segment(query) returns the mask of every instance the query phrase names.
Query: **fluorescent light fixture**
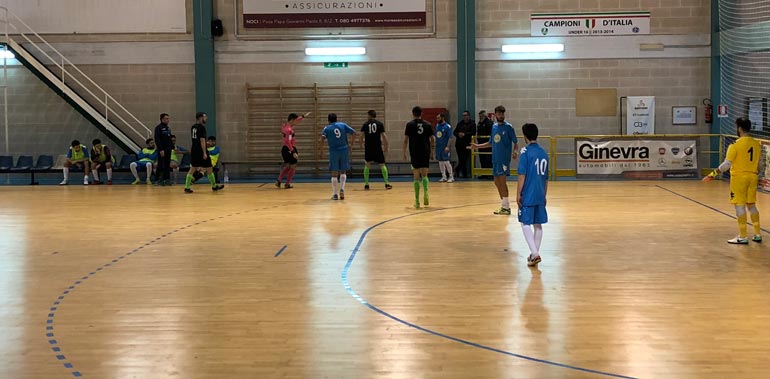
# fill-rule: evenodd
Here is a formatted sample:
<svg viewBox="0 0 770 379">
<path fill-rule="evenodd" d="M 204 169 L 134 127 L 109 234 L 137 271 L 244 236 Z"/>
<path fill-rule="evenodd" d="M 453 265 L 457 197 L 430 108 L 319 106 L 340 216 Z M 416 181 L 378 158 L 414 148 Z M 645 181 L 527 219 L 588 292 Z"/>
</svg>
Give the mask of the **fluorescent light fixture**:
<svg viewBox="0 0 770 379">
<path fill-rule="evenodd" d="M 305 54 L 309 56 L 343 56 L 362 55 L 366 54 L 366 47 L 318 47 L 316 48 L 305 48 Z"/>
<path fill-rule="evenodd" d="M 2 58 L 9 59 L 15 59 L 15 56 L 11 51 L 7 50 L 0 50 L 0 59 L 4 59 Z"/>
<path fill-rule="evenodd" d="M 512 45 L 502 45 L 502 53 L 547 53 L 564 52 L 564 44 L 514 44 Z"/>
</svg>

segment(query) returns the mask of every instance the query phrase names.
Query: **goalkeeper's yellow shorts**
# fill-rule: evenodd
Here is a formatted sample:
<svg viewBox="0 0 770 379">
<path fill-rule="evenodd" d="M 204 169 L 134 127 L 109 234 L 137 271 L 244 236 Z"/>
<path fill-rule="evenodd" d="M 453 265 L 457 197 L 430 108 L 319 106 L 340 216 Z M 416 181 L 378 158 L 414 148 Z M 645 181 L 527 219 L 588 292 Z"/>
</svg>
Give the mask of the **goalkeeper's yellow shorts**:
<svg viewBox="0 0 770 379">
<path fill-rule="evenodd" d="M 730 177 L 730 189 L 731 191 L 730 198 L 731 203 L 737 205 L 756 204 L 758 180 L 758 175 L 736 175 Z"/>
</svg>

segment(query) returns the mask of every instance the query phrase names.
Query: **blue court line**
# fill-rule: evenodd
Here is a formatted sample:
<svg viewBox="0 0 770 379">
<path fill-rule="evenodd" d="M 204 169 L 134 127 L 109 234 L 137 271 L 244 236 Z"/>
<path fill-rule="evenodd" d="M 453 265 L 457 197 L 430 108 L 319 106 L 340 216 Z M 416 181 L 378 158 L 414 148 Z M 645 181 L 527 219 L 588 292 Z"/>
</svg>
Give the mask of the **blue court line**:
<svg viewBox="0 0 770 379">
<path fill-rule="evenodd" d="M 627 379 L 638 379 L 634 377 L 600 371 L 532 357 L 514 353 L 455 337 L 435 331 L 401 319 L 371 304 L 365 299 L 353 290 L 348 281 L 348 275 L 350 268 L 362 245 L 365 239 L 370 232 L 376 228 L 388 223 L 410 217 L 428 213 L 476 206 L 484 204 L 475 204 L 439 209 L 432 209 L 422 212 L 395 217 L 378 223 L 370 227 L 363 232 L 348 259 L 341 273 L 341 280 L 346 290 L 352 297 L 365 306 L 374 311 L 392 320 L 407 326 L 429 334 L 473 347 L 521 359 L 567 369 L 611 377 Z"/>
<path fill-rule="evenodd" d="M 210 219 L 191 224 L 183 227 L 177 228 L 145 243 L 99 267 L 92 271 L 87 275 L 81 277 L 63 291 L 56 299 L 53 303 L 45 323 L 46 338 L 49 344 L 53 346 L 52 351 L 55 357 L 59 362 L 63 361 L 64 368 L 68 369 L 73 377 L 81 377 L 84 375 L 79 371 L 75 370 L 74 366 L 67 358 L 58 345 L 60 343 L 55 339 L 54 322 L 54 317 L 61 304 L 66 298 L 66 296 L 77 290 L 78 286 L 84 284 L 84 281 L 94 276 L 115 265 L 125 258 L 134 254 L 138 253 L 145 247 L 147 247 L 186 229 L 191 228 L 195 225 L 202 224 L 217 220 L 215 219 Z M 254 212 L 267 209 L 269 208 L 261 208 L 252 210 L 229 214 L 219 218 L 231 217 L 236 214 Z"/>
<path fill-rule="evenodd" d="M 284 245 L 274 256 L 274 257 L 278 257 L 279 256 L 286 250 L 287 246 L 288 245 Z"/>
<path fill-rule="evenodd" d="M 687 200 L 696 204 L 700 205 L 717 213 L 719 213 L 730 218 L 737 220 L 737 217 L 699 201 L 689 197 L 681 194 L 669 189 L 659 185 L 656 185 L 656 187 Z M 763 228 L 759 228 L 766 233 L 770 233 L 770 230 Z M 748 222 L 748 225 L 752 225 L 751 222 Z"/>
</svg>

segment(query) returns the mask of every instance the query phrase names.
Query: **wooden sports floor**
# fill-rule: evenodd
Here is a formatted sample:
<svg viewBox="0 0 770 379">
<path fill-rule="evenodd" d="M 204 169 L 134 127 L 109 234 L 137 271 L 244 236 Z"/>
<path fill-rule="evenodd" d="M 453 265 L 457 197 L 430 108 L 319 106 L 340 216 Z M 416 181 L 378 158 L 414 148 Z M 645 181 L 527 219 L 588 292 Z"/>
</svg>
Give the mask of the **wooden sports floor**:
<svg viewBox="0 0 770 379">
<path fill-rule="evenodd" d="M 348 183 L 347 200 L 331 202 L 329 184 L 297 184 L 294 190 L 277 190 L 270 183 L 233 185 L 216 194 L 199 184 L 194 195 L 183 195 L 182 187 L 112 186 L 0 186 L 0 378 L 447 378 L 766 378 L 770 372 L 770 233 L 764 245 L 732 246 L 724 242 L 737 234 L 727 183 L 675 182 L 554 182 L 549 190 L 548 215 L 539 270 L 526 267 L 527 250 L 516 218 L 491 214 L 499 205 L 492 182 L 483 182 L 431 183 L 431 207 L 414 211 L 411 183 L 398 182 L 387 192 L 375 181 L 371 192 L 363 192 L 361 183 Z M 759 207 L 770 226 L 770 199 L 760 194 Z"/>
</svg>

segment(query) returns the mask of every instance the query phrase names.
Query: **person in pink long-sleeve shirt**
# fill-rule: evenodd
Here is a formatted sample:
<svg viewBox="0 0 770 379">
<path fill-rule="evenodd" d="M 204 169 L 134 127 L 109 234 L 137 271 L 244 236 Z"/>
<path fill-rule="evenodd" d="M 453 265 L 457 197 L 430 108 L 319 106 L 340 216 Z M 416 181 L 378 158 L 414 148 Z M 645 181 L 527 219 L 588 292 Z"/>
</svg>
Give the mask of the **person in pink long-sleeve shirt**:
<svg viewBox="0 0 770 379">
<path fill-rule="evenodd" d="M 275 184 L 277 188 L 280 188 L 284 177 L 286 177 L 286 182 L 283 188 L 290 189 L 294 187 L 291 183 L 295 173 L 299 155 L 296 146 L 296 141 L 293 127 L 299 124 L 303 119 L 311 114 L 311 112 L 307 112 L 302 117 L 292 112 L 288 117 L 287 122 L 283 124 L 281 129 L 283 145 L 282 148 L 282 152 L 283 164 L 279 175 Z"/>
</svg>

